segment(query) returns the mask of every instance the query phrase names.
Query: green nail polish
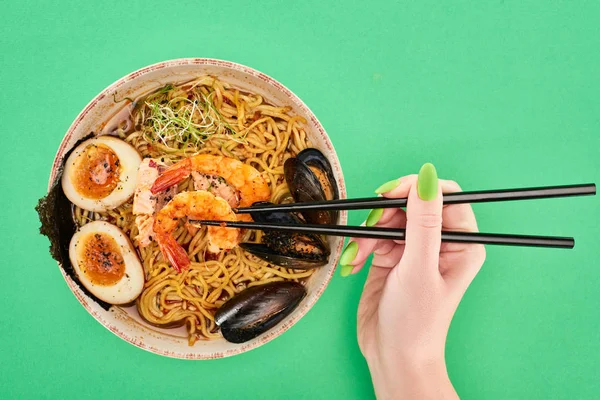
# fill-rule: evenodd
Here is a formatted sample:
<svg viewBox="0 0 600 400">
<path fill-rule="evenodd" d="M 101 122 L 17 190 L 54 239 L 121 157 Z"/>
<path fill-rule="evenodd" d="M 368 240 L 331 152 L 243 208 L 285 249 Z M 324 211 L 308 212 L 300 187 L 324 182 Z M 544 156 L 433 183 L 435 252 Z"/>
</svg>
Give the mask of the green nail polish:
<svg viewBox="0 0 600 400">
<path fill-rule="evenodd" d="M 351 265 L 342 265 L 340 271 L 340 275 L 343 277 L 350 275 L 354 267 Z"/>
<path fill-rule="evenodd" d="M 348 266 L 355 258 L 357 254 L 358 250 L 358 244 L 355 242 L 350 242 L 347 246 L 342 253 L 341 257 L 339 262 L 341 266 Z"/>
<path fill-rule="evenodd" d="M 369 214 L 366 220 L 366 225 L 367 227 L 371 227 L 375 225 L 380 219 L 382 215 L 384 210 L 380 208 L 376 209 L 372 209 Z"/>
<path fill-rule="evenodd" d="M 375 194 L 380 194 L 388 192 L 396 188 L 400 183 L 400 179 L 396 179 L 390 181 L 383 184 L 375 190 Z"/>
<path fill-rule="evenodd" d="M 430 163 L 427 163 L 422 166 L 418 175 L 417 187 L 417 191 L 420 199 L 427 201 L 431 201 L 437 197 L 438 189 L 438 179 L 437 172 L 434 166 Z"/>
</svg>

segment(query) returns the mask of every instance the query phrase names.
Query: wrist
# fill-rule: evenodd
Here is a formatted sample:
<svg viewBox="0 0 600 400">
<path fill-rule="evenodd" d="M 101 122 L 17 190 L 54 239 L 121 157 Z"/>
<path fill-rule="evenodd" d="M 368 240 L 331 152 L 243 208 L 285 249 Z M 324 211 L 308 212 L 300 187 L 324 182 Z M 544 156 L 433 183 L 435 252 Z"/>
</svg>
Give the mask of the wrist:
<svg viewBox="0 0 600 400">
<path fill-rule="evenodd" d="M 371 372 L 375 391 L 378 399 L 457 399 L 458 397 L 449 379 L 443 354 L 439 357 L 424 357 L 418 354 L 392 355 L 388 352 L 385 356 L 367 361 Z"/>
</svg>

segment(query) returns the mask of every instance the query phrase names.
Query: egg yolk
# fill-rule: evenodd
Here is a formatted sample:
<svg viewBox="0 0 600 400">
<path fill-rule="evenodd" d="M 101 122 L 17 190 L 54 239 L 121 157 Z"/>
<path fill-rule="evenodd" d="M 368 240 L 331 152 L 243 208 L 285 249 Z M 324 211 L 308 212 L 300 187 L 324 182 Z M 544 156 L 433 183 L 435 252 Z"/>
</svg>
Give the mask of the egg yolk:
<svg viewBox="0 0 600 400">
<path fill-rule="evenodd" d="M 79 244 L 81 247 L 79 251 L 79 266 L 81 270 L 89 279 L 94 285 L 111 286 L 120 281 L 125 273 L 125 265 L 121 251 L 119 246 L 113 237 L 107 234 L 98 232 L 96 233 L 91 233 L 83 237 Z"/>
<path fill-rule="evenodd" d="M 120 161 L 116 154 L 108 146 L 101 145 L 89 145 L 79 156 L 76 161 L 73 179 L 74 186 L 79 193 L 85 197 L 96 200 L 107 197 L 117 186 L 119 182 L 120 172 Z"/>
</svg>

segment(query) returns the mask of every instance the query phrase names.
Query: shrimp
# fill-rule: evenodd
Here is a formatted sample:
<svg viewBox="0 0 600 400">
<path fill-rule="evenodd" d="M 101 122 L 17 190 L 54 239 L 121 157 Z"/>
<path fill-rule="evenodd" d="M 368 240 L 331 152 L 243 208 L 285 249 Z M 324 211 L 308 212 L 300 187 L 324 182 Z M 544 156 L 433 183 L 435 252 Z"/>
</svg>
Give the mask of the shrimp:
<svg viewBox="0 0 600 400">
<path fill-rule="evenodd" d="M 226 182 L 224 178 L 214 175 L 202 174 L 196 171 L 192 171 L 191 173 L 194 183 L 195 190 L 205 190 L 214 194 L 215 196 L 220 197 L 226 200 L 232 208 L 239 207 L 240 199 L 238 190 L 234 187 Z"/>
<path fill-rule="evenodd" d="M 269 186 L 258 170 L 233 158 L 204 154 L 200 154 L 183 160 L 170 167 L 157 178 L 151 189 L 154 195 L 182 181 L 194 172 L 205 175 L 212 180 L 219 176 L 239 192 L 239 207 L 248 207 L 256 202 L 269 200 L 271 195 Z M 226 190 L 222 185 L 216 190 L 208 190 L 218 195 Z M 227 194 L 228 200 L 237 197 L 232 194 Z"/>
<path fill-rule="evenodd" d="M 156 214 L 153 228 L 156 240 L 163 255 L 177 271 L 186 268 L 190 263 L 187 253 L 176 241 L 173 234 L 177 227 L 180 219 L 186 217 L 191 220 L 213 220 L 238 221 L 227 201 L 208 192 L 201 190 L 179 193 L 163 208 Z M 221 250 L 229 250 L 236 246 L 241 238 L 240 229 L 209 226 L 207 231 L 208 243 L 208 250 L 215 253 Z"/>
</svg>

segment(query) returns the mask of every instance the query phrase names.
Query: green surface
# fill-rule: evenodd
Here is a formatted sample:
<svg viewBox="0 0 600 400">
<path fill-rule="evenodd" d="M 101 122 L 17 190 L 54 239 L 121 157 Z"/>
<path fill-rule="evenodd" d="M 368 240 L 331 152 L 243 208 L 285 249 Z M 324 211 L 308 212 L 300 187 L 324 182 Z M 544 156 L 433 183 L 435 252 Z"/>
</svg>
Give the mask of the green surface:
<svg viewBox="0 0 600 400">
<path fill-rule="evenodd" d="M 247 64 L 281 81 L 305 101 L 323 123 L 339 153 L 350 197 L 369 196 L 377 186 L 398 176 L 417 172 L 424 161 L 434 162 L 440 177 L 456 179 L 466 190 L 600 181 L 600 79 L 600 3 L 534 1 L 370 3 L 342 4 L 319 1 L 276 2 L 190 1 L 179 3 L 144 1 L 118 2 L 0 2 L 0 126 L 2 141 L 0 249 L 4 259 L 0 283 L 3 302 L 0 329 L 0 396 L 4 399 L 170 398 L 251 399 L 282 398 L 317 399 L 372 399 L 370 376 L 356 344 L 355 312 L 366 273 L 347 278 L 335 277 L 317 305 L 295 327 L 276 340 L 252 352 L 225 360 L 190 362 L 163 358 L 132 347 L 99 325 L 76 301 L 47 252 L 48 240 L 37 235 L 38 221 L 32 207 L 44 192 L 51 163 L 60 140 L 79 111 L 102 89 L 130 71 L 159 61 L 182 57 L 213 57 Z M 600 273 L 598 268 L 599 208 L 597 197 L 476 206 L 477 219 L 483 231 L 576 236 L 577 245 L 574 251 L 489 247 L 487 262 L 466 295 L 453 321 L 447 345 L 447 363 L 452 380 L 463 399 L 600 399 Z M 349 223 L 360 224 L 368 213 L 353 212 Z"/>
</svg>

